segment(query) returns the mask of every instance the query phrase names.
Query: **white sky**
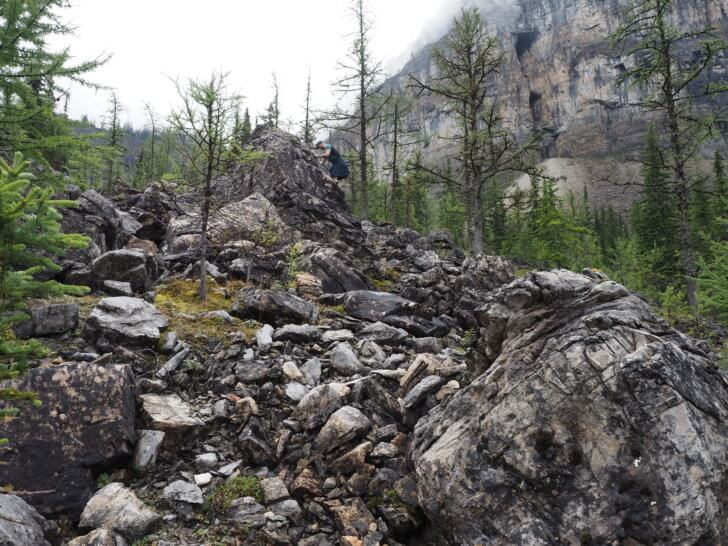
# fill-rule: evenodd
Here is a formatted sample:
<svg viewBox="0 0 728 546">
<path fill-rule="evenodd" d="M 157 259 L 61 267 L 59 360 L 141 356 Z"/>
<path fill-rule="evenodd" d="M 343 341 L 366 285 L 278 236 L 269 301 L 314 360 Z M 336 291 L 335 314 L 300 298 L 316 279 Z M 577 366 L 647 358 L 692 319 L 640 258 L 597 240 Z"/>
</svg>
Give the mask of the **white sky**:
<svg viewBox="0 0 728 546">
<path fill-rule="evenodd" d="M 345 54 L 354 22 L 348 9 L 349 0 L 312 1 L 300 0 L 75 0 L 67 18 L 78 29 L 70 44 L 72 54 L 82 60 L 105 52 L 114 55 L 109 63 L 94 73 L 92 80 L 115 88 L 126 110 L 126 116 L 137 129 L 144 125 L 143 103 L 150 102 L 158 114 L 166 117 L 174 102 L 174 87 L 169 78 L 205 77 L 214 71 L 229 71 L 232 87 L 244 95 L 254 120 L 271 100 L 271 72 L 276 71 L 281 88 L 282 117 L 298 123 L 302 117 L 306 78 L 309 67 L 312 73 L 314 106 L 328 106 L 333 101 L 329 85 L 337 78 L 337 63 Z M 462 0 L 366 0 L 375 23 L 372 45 L 378 59 L 385 60 L 390 71 L 408 57 L 416 42 L 428 41 L 442 30 L 442 21 L 450 18 Z M 68 114 L 77 119 L 86 114 L 93 120 L 99 120 L 107 109 L 108 92 L 73 88 Z"/>
</svg>

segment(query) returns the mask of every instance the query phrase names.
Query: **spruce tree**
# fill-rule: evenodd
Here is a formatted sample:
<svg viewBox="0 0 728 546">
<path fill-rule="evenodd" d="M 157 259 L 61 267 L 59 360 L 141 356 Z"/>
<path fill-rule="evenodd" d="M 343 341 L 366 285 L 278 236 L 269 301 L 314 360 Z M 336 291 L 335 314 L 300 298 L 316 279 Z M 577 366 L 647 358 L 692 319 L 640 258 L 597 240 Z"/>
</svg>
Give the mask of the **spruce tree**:
<svg viewBox="0 0 728 546">
<path fill-rule="evenodd" d="M 674 283 L 674 279 L 680 276 L 680 268 L 678 260 L 680 245 L 676 202 L 674 193 L 667 189 L 667 182 L 671 177 L 663 165 L 658 138 L 655 128 L 651 127 L 647 133 L 645 147 L 642 153 L 641 162 L 642 190 L 638 205 L 633 211 L 633 224 L 638 248 L 645 253 L 657 248 L 661 257 L 655 263 L 657 278 L 661 280 L 657 288 L 661 290 Z"/>
<path fill-rule="evenodd" d="M 25 311 L 28 298 L 41 298 L 71 294 L 83 294 L 88 290 L 83 287 L 63 285 L 53 280 L 38 280 L 42 272 L 61 270 L 51 257 L 62 256 L 68 248 L 85 248 L 89 241 L 87 237 L 61 233 L 59 208 L 73 206 L 75 202 L 52 199 L 52 190 L 32 186 L 32 176 L 27 171 L 29 164 L 18 152 L 11 165 L 0 158 L 0 380 L 15 378 L 26 370 L 31 360 L 45 354 L 45 349 L 37 340 L 24 341 L 16 340 L 12 332 L 13 327 L 29 318 Z M 18 411 L 14 404 L 23 401 L 36 401 L 36 394 L 5 387 L 0 389 L 0 420 L 14 416 Z"/>
<path fill-rule="evenodd" d="M 714 211 L 716 219 L 714 226 L 716 231 L 715 235 L 720 238 L 726 238 L 727 235 L 725 222 L 728 221 L 728 178 L 725 171 L 723 157 L 720 152 L 716 150 L 714 157 L 713 167 L 714 177 Z"/>
</svg>

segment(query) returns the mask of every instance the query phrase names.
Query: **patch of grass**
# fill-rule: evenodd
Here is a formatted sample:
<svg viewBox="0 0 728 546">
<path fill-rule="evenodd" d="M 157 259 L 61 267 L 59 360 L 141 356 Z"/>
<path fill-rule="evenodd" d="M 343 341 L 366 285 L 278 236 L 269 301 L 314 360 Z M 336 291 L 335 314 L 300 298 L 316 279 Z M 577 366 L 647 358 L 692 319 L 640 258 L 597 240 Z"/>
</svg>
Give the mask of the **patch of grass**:
<svg viewBox="0 0 728 546">
<path fill-rule="evenodd" d="M 320 309 L 321 314 L 332 313 L 340 314 L 341 315 L 346 316 L 347 313 L 344 305 L 338 305 L 334 306 L 321 306 Z"/>
<path fill-rule="evenodd" d="M 369 280 L 375 289 L 380 292 L 389 292 L 391 289 L 394 282 L 388 279 L 384 279 L 370 278 Z"/>
<path fill-rule="evenodd" d="M 531 270 L 523 268 L 518 268 L 514 270 L 514 278 L 517 278 L 516 279 L 525 277 Z"/>
<path fill-rule="evenodd" d="M 248 286 L 243 282 L 231 282 L 223 289 L 210 282 L 207 302 L 201 302 L 198 296 L 199 280 L 175 279 L 158 287 L 154 303 L 157 308 L 170 322 L 169 330 L 177 332 L 181 339 L 193 344 L 202 345 L 211 342 L 222 342 L 227 345 L 230 341 L 230 334 L 239 331 L 241 322 L 235 318 L 232 324 L 220 318 L 198 316 L 207 312 L 219 310 L 229 310 L 232 305 L 234 292 Z"/>
<path fill-rule="evenodd" d="M 373 511 L 380 506 L 386 505 L 387 506 L 408 508 L 406 504 L 402 501 L 397 492 L 393 489 L 388 489 L 384 491 L 382 496 L 374 496 L 369 498 L 367 502 L 367 507 Z"/>
<path fill-rule="evenodd" d="M 103 473 L 96 478 L 96 483 L 97 489 L 101 489 L 106 486 L 113 482 L 111 478 L 108 474 L 104 473 Z"/>
<path fill-rule="evenodd" d="M 369 277 L 369 280 L 376 290 L 382 292 L 390 292 L 393 285 L 396 282 L 401 278 L 401 273 L 395 269 L 391 268 L 383 268 L 376 273 L 376 274 Z"/>
<path fill-rule="evenodd" d="M 252 476 L 238 476 L 225 484 L 218 486 L 208 498 L 205 503 L 205 511 L 212 514 L 223 515 L 230 510 L 233 501 L 239 498 L 246 497 L 254 497 L 258 502 L 263 503 L 263 492 L 259 478 Z"/>
</svg>

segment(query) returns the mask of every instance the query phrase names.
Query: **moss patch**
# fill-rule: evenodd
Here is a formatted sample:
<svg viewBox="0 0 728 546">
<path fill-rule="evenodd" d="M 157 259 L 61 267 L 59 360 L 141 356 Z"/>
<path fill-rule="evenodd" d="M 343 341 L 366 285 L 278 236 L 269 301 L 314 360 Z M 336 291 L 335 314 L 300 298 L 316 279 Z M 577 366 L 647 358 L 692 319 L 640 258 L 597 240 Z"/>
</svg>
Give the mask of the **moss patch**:
<svg viewBox="0 0 728 546">
<path fill-rule="evenodd" d="M 229 481 L 228 483 L 218 486 L 209 497 L 205 500 L 205 511 L 214 515 L 223 515 L 229 511 L 234 500 L 244 497 L 253 497 L 260 503 L 264 503 L 263 492 L 259 478 L 252 476 L 238 476 Z"/>
<path fill-rule="evenodd" d="M 232 323 L 220 318 L 212 317 L 200 317 L 200 315 L 211 311 L 222 310 L 228 310 L 232 307 L 233 297 L 236 291 L 243 288 L 247 285 L 242 282 L 231 282 L 224 288 L 220 287 L 213 282 L 208 285 L 208 296 L 207 301 L 201 302 L 198 295 L 199 281 L 183 279 L 175 279 L 158 287 L 154 303 L 157 308 L 170 322 L 169 330 L 177 332 L 181 338 L 187 342 L 198 345 L 203 345 L 212 342 L 221 342 L 227 345 L 230 341 L 230 334 L 241 331 L 243 323 L 237 319 L 233 319 Z"/>
</svg>

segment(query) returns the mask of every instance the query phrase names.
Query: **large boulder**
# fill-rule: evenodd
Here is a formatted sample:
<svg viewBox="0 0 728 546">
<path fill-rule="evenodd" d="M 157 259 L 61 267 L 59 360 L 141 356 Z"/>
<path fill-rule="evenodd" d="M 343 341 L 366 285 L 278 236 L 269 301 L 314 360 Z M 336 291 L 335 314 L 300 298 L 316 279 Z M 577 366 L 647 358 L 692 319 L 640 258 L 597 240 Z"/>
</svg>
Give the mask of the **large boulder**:
<svg viewBox="0 0 728 546">
<path fill-rule="evenodd" d="M 62 513 L 78 515 L 94 490 L 93 470 L 124 462 L 132 454 L 135 440 L 135 413 L 134 384 L 130 368 L 125 365 L 103 366 L 69 363 L 62 365 L 31 369 L 27 374 L 1 386 L 37 392 L 42 404 L 39 408 L 23 408 L 21 415 L 5 424 L 2 435 L 10 440 L 3 453 L 3 460 L 0 466 L 0 484 L 12 486 L 13 490 L 28 492 L 27 500 L 46 515 Z"/>
<path fill-rule="evenodd" d="M 256 320 L 273 324 L 277 326 L 293 323 L 314 323 L 318 317 L 318 310 L 317 306 L 292 294 L 281 291 L 257 289 L 244 289 L 239 292 L 237 300 L 233 306 L 231 314 L 239 318 Z"/>
<path fill-rule="evenodd" d="M 79 323 L 79 306 L 75 304 L 48 304 L 44 305 L 37 305 L 29 308 L 28 313 L 31 319 L 15 327 L 15 333 L 19 338 L 24 339 L 35 337 L 41 337 L 66 333 L 75 330 Z"/>
<path fill-rule="evenodd" d="M 155 307 L 139 298 L 121 297 L 112 297 L 101 300 L 91 312 L 84 326 L 84 337 L 94 342 L 118 343 L 129 346 L 135 346 L 154 347 L 160 341 L 160 331 L 168 327 L 168 322 Z"/>
<path fill-rule="evenodd" d="M 18 496 L 9 494 L 0 494 L 0 544 L 11 546 L 49 546 L 49 542 L 45 538 L 45 534 L 49 527 L 47 521 L 31 506 Z"/>
<path fill-rule="evenodd" d="M 314 275 L 321 281 L 321 288 L 324 293 L 341 293 L 350 291 L 371 289 L 370 283 L 366 276 L 341 252 L 333 248 L 316 244 L 309 241 L 296 243 L 302 254 L 296 261 L 297 267 Z"/>
<path fill-rule="evenodd" d="M 255 165 L 243 165 L 231 176 L 216 182 L 215 194 L 227 202 L 236 202 L 255 193 L 262 195 L 275 206 L 283 222 L 301 233 L 307 238 L 318 241 L 337 241 L 361 252 L 365 236 L 358 221 L 354 218 L 346 201 L 344 193 L 322 168 L 315 154 L 295 136 L 265 128 L 255 131 L 252 143 L 253 148 L 266 153 L 265 157 Z"/>
<path fill-rule="evenodd" d="M 492 293 L 477 311 L 481 335 L 478 347 L 483 355 L 477 379 L 446 402 L 432 409 L 416 426 L 412 447 L 420 505 L 448 542 L 460 544 L 719 544 L 728 534 L 728 503 L 724 491 L 728 473 L 728 374 L 710 362 L 700 344 L 674 331 L 652 314 L 646 303 L 596 272 L 581 275 L 565 271 L 532 273 Z"/>
<path fill-rule="evenodd" d="M 122 282 L 129 282 L 134 292 L 139 293 L 143 292 L 150 287 L 151 280 L 147 272 L 147 257 L 140 251 L 123 249 L 108 252 L 95 259 L 92 263 L 91 271 L 98 285 L 102 285 L 104 281 L 108 280 Z"/>
<path fill-rule="evenodd" d="M 335 296 L 330 296 L 325 300 L 321 300 L 325 303 L 331 302 L 343 305 L 349 315 L 358 319 L 373 322 L 382 322 L 403 329 L 412 334 L 419 337 L 444 336 L 448 333 L 449 329 L 445 323 L 436 318 L 428 318 L 419 305 L 414 302 L 391 293 L 363 290 L 358 290 Z"/>
<path fill-rule="evenodd" d="M 76 199 L 76 207 L 63 209 L 63 217 L 61 221 L 61 229 L 67 233 L 77 233 L 87 236 L 91 239 L 91 244 L 85 249 L 72 249 L 67 251 L 64 257 L 64 264 L 66 269 L 77 267 L 81 264 L 90 265 L 92 260 L 104 253 L 122 247 L 124 242 L 124 234 L 121 216 L 112 202 L 93 190 L 88 190 L 81 193 L 73 191 L 62 197 Z"/>
</svg>

